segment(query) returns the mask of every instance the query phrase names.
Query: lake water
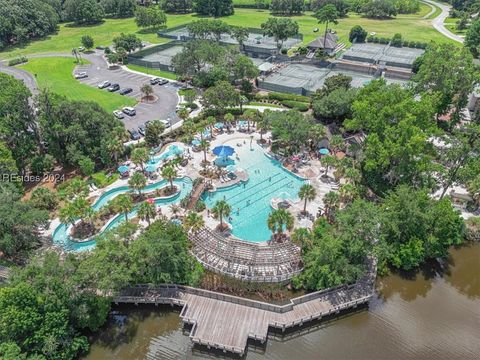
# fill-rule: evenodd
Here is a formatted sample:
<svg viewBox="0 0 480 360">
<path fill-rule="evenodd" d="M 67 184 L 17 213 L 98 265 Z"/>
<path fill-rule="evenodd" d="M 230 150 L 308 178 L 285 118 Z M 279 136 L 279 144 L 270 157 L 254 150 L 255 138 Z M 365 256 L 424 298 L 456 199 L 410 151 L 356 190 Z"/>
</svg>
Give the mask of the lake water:
<svg viewBox="0 0 480 360">
<path fill-rule="evenodd" d="M 265 348 L 248 348 L 246 359 L 299 359 L 480 359 L 480 243 L 452 250 L 450 258 L 444 265 L 431 264 L 416 275 L 405 276 L 393 275 L 377 280 L 377 294 L 368 309 L 325 323 L 321 323 L 290 334 L 284 339 L 269 338 Z M 213 358 L 212 354 L 201 352 L 192 346 L 187 332 L 183 330 L 178 311 L 171 311 L 170 307 L 148 308 L 117 308 L 106 327 L 94 337 L 90 353 L 84 359 L 89 360 L 172 359 L 198 359 Z"/>
</svg>

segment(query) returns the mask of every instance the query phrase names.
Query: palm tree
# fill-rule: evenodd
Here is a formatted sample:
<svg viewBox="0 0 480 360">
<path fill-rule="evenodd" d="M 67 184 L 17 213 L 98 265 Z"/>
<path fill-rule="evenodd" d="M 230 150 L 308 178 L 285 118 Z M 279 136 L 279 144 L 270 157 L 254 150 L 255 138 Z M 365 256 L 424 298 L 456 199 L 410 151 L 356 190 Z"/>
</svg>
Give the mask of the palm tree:
<svg viewBox="0 0 480 360">
<path fill-rule="evenodd" d="M 327 155 L 321 159 L 322 164 L 325 166 L 325 171 L 324 176 L 326 176 L 328 175 L 328 171 L 331 166 L 334 166 L 335 162 L 335 158 L 333 156 Z"/>
<path fill-rule="evenodd" d="M 156 215 L 156 208 L 154 203 L 151 203 L 147 201 L 145 201 L 140 204 L 138 208 L 138 217 L 143 220 L 147 221 L 148 225 L 150 226 L 151 219 L 154 219 Z"/>
<path fill-rule="evenodd" d="M 177 215 L 181 212 L 181 209 L 179 205 L 175 204 L 171 204 L 170 207 L 170 211 L 171 211 L 174 218 L 178 216 Z"/>
<path fill-rule="evenodd" d="M 72 203 L 67 203 L 67 205 L 61 208 L 59 212 L 59 218 L 61 222 L 61 223 L 66 225 L 69 224 L 73 226 L 74 226 L 77 216 L 76 210 Z"/>
<path fill-rule="evenodd" d="M 296 228 L 292 234 L 291 238 L 292 242 L 298 246 L 302 249 L 310 248 L 313 245 L 312 234 L 307 228 Z"/>
<path fill-rule="evenodd" d="M 317 145 L 321 139 L 322 140 L 325 136 L 326 135 L 326 131 L 325 127 L 321 124 L 314 124 L 311 128 L 309 132 L 309 139 L 311 142 L 311 150 L 317 150 Z"/>
<path fill-rule="evenodd" d="M 131 196 L 128 194 L 119 194 L 113 201 L 113 206 L 116 212 L 123 213 L 125 217 L 125 221 L 128 221 L 128 214 L 133 208 L 133 202 Z"/>
<path fill-rule="evenodd" d="M 133 189 L 138 191 L 138 195 L 141 196 L 141 192 L 144 187 L 145 187 L 147 183 L 147 179 L 146 178 L 143 174 L 139 172 L 135 172 L 131 177 L 128 182 L 128 185 Z"/>
<path fill-rule="evenodd" d="M 340 135 L 333 135 L 330 141 L 330 146 L 334 153 L 335 154 L 337 154 L 337 152 L 343 150 L 345 146 L 345 143 L 342 136 Z"/>
<path fill-rule="evenodd" d="M 212 209 L 212 214 L 213 214 L 215 218 L 220 220 L 220 228 L 223 228 L 223 217 L 225 216 L 229 216 L 231 212 L 231 206 L 224 200 L 220 200 L 218 201 L 217 201 Z"/>
<path fill-rule="evenodd" d="M 329 222 L 333 222 L 334 214 L 337 209 L 338 209 L 339 205 L 339 197 L 338 193 L 331 191 L 326 194 L 325 195 L 323 200 L 324 204 L 324 209 L 325 215 L 327 219 Z"/>
<path fill-rule="evenodd" d="M 339 197 L 341 202 L 345 204 L 352 202 L 357 196 L 358 194 L 357 190 L 355 186 L 349 183 L 340 186 L 339 191 Z"/>
<path fill-rule="evenodd" d="M 224 120 L 227 125 L 228 128 L 230 128 L 232 123 L 235 119 L 234 115 L 230 113 L 226 113 L 224 116 Z"/>
<path fill-rule="evenodd" d="M 326 24 L 324 36 L 324 50 L 325 48 L 328 29 L 328 25 L 330 22 L 335 24 L 339 24 L 337 20 L 339 16 L 338 12 L 334 4 L 328 4 L 318 9 L 314 16 L 318 21 L 318 23 L 324 23 Z"/>
<path fill-rule="evenodd" d="M 283 234 L 284 226 L 287 230 L 292 231 L 294 223 L 294 219 L 290 212 L 284 209 L 278 209 L 271 212 L 268 218 L 267 223 L 268 227 L 272 232 L 277 233 L 274 235 L 278 238 L 281 238 Z"/>
<path fill-rule="evenodd" d="M 177 176 L 177 172 L 174 167 L 170 166 L 165 166 L 162 170 L 162 177 L 166 179 L 170 182 L 170 188 L 173 192 L 174 189 L 174 186 L 173 181 Z"/>
<path fill-rule="evenodd" d="M 205 121 L 210 130 L 210 134 L 213 138 L 213 127 L 216 122 L 216 118 L 214 116 L 210 116 L 206 118 Z"/>
<path fill-rule="evenodd" d="M 183 221 L 184 228 L 188 231 L 192 231 L 194 233 L 198 232 L 200 229 L 204 227 L 205 223 L 205 222 L 202 216 L 194 212 L 189 212 L 188 214 Z"/>
<path fill-rule="evenodd" d="M 89 203 L 85 197 L 81 196 L 82 197 L 78 197 L 73 201 L 72 205 L 77 218 L 81 219 L 82 221 L 87 220 L 90 224 L 93 219 L 93 209 L 91 208 Z"/>
<path fill-rule="evenodd" d="M 352 184 L 355 186 L 359 183 L 361 179 L 361 175 L 360 171 L 357 168 L 351 167 L 345 169 L 345 173 L 344 175 L 347 180 Z"/>
<path fill-rule="evenodd" d="M 177 113 L 180 118 L 184 121 L 189 118 L 189 113 L 187 109 L 185 108 L 181 108 L 183 109 L 180 109 Z"/>
<path fill-rule="evenodd" d="M 247 131 L 250 132 L 250 122 L 255 120 L 256 119 L 258 110 L 252 109 L 247 109 L 243 115 L 247 120 Z"/>
<path fill-rule="evenodd" d="M 150 157 L 147 148 L 143 147 L 138 147 L 140 148 L 136 148 L 132 151 L 131 158 L 132 162 L 136 165 L 141 167 L 143 173 L 144 169 L 144 164 L 149 158 Z"/>
<path fill-rule="evenodd" d="M 303 213 L 306 213 L 306 209 L 307 203 L 308 201 L 312 201 L 315 199 L 316 195 L 316 191 L 314 187 L 310 184 L 305 184 L 300 187 L 298 195 L 300 199 L 304 200 L 304 204 Z"/>
<path fill-rule="evenodd" d="M 123 151 L 123 144 L 118 137 L 114 137 L 110 139 L 109 139 L 107 143 L 107 149 L 108 151 L 111 155 L 116 165 L 118 162 L 118 158 L 119 154 Z"/>
<path fill-rule="evenodd" d="M 210 145 L 208 141 L 205 139 L 201 139 L 200 142 L 199 147 L 203 152 L 204 156 L 204 160 L 203 162 L 205 167 L 208 162 L 207 161 L 207 150 L 208 150 Z"/>
<path fill-rule="evenodd" d="M 147 100 L 147 103 L 150 97 L 154 92 L 154 91 L 151 85 L 149 84 L 143 84 L 140 89 L 140 90 L 144 96 Z"/>
</svg>

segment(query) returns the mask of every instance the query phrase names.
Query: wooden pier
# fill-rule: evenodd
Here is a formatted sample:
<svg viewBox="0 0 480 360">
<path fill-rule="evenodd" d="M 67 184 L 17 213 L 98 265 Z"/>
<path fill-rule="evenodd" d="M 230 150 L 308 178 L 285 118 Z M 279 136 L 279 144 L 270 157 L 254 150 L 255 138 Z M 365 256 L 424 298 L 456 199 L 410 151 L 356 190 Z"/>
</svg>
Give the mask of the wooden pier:
<svg viewBox="0 0 480 360">
<path fill-rule="evenodd" d="M 163 285 L 152 287 L 141 285 L 126 289 L 112 300 L 115 304 L 130 303 L 138 305 L 143 303 L 154 304 L 169 304 L 183 307 L 180 316 L 183 322 L 191 325 L 190 338 L 196 344 L 205 346 L 209 349 L 217 349 L 227 352 L 244 355 L 248 338 L 263 343 L 267 340 L 269 328 L 283 331 L 331 315 L 337 314 L 343 310 L 354 308 L 369 301 L 373 295 L 376 272 L 376 262 L 373 258 L 369 263 L 369 270 L 358 282 L 352 285 L 346 285 L 312 293 L 292 299 L 285 305 L 277 305 L 185 286 L 169 285 Z"/>
</svg>

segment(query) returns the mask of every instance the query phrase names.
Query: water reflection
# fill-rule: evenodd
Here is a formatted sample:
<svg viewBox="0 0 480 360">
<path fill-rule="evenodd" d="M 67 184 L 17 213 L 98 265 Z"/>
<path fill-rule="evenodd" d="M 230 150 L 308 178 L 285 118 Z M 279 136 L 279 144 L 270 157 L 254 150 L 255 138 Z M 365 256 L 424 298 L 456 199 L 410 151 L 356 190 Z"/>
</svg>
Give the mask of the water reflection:
<svg viewBox="0 0 480 360">
<path fill-rule="evenodd" d="M 246 359 L 253 359 L 404 359 L 479 359 L 480 350 L 480 243 L 452 250 L 450 258 L 441 263 L 432 263 L 417 273 L 395 274 L 378 280 L 377 294 L 370 304 L 368 311 L 360 309 L 354 313 L 336 320 L 316 323 L 299 331 L 272 335 L 265 346 L 249 347 Z M 134 311 L 129 308 L 118 308 L 110 323 L 95 339 L 91 352 L 85 359 L 91 360 L 110 359 L 190 359 L 224 357 L 223 354 L 206 353 L 200 348 L 193 347 L 182 326 L 177 312 L 172 312 L 170 307 L 139 307 Z"/>
</svg>

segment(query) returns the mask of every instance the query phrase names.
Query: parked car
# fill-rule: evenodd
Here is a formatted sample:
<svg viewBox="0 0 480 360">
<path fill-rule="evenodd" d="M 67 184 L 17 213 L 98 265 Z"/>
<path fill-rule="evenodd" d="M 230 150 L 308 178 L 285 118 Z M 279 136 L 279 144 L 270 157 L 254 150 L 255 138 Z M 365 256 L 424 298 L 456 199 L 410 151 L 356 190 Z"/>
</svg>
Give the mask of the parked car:
<svg viewBox="0 0 480 360">
<path fill-rule="evenodd" d="M 133 140 L 139 140 L 141 137 L 140 133 L 138 131 L 133 129 L 129 129 L 128 131 L 130 135 L 130 138 Z"/>
<path fill-rule="evenodd" d="M 163 125 L 164 123 L 165 128 L 169 128 L 171 125 L 170 121 L 166 120 L 159 120 Z"/>
<path fill-rule="evenodd" d="M 113 113 L 115 117 L 119 119 L 123 119 L 124 117 L 124 115 L 122 111 L 118 110 L 114 110 Z"/>
<path fill-rule="evenodd" d="M 161 79 L 159 78 L 153 78 L 151 79 L 150 80 L 150 84 L 153 85 L 157 84 Z"/>
<path fill-rule="evenodd" d="M 88 77 L 88 74 L 85 72 L 78 72 L 80 73 L 75 73 L 74 76 L 76 79 L 80 79 Z"/>
<path fill-rule="evenodd" d="M 170 80 L 163 79 L 159 79 L 158 84 L 159 85 L 164 85 L 170 82 L 168 81 Z"/>
<path fill-rule="evenodd" d="M 104 81 L 98 84 L 98 88 L 103 89 L 110 86 L 112 84 L 108 81 Z"/>
<path fill-rule="evenodd" d="M 132 107 L 125 107 L 122 109 L 123 113 L 124 113 L 130 116 L 132 116 L 136 115 L 136 112 L 134 108 Z"/>
<path fill-rule="evenodd" d="M 138 132 L 143 136 L 145 136 L 146 129 L 146 125 L 142 125 L 138 127 Z"/>
<path fill-rule="evenodd" d="M 130 93 L 134 90 L 131 88 L 125 88 L 121 90 L 120 90 L 119 94 L 121 95 L 125 95 Z"/>
<path fill-rule="evenodd" d="M 114 92 L 119 90 L 120 89 L 120 85 L 116 83 L 115 84 L 111 84 L 111 86 L 110 86 L 106 89 L 110 92 Z"/>
</svg>

